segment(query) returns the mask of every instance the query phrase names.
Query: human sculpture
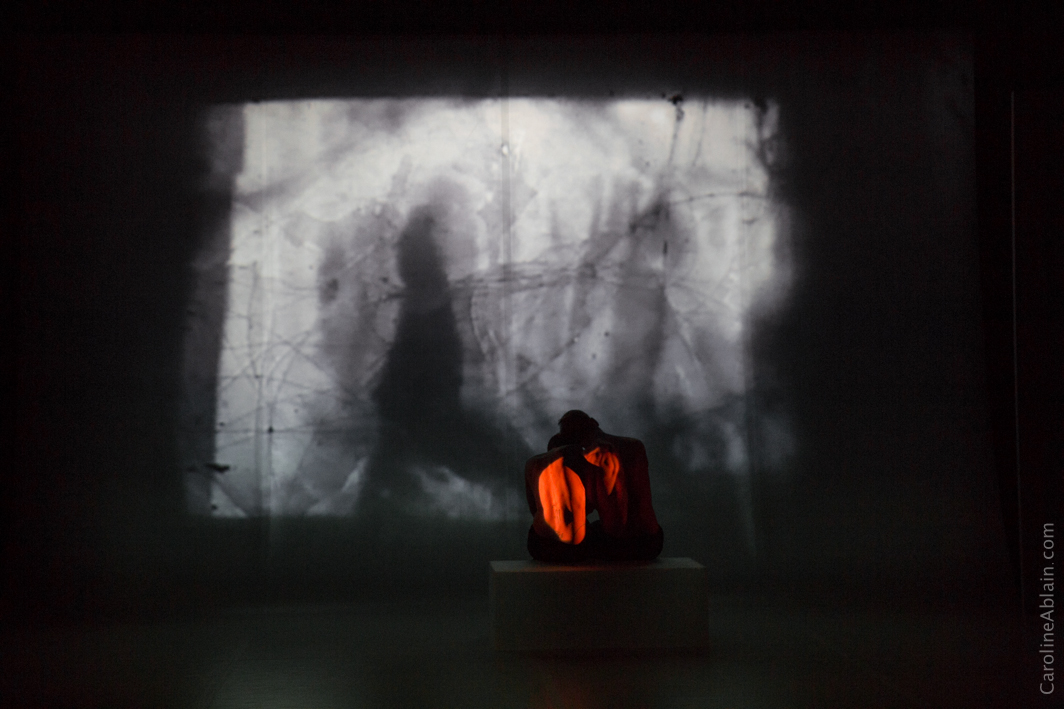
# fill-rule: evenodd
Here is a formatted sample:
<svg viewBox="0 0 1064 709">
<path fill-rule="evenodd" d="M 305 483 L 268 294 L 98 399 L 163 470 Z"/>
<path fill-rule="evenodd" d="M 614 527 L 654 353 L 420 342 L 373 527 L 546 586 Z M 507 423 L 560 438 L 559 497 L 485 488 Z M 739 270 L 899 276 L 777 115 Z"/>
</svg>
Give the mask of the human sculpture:
<svg viewBox="0 0 1064 709">
<path fill-rule="evenodd" d="M 637 439 L 611 435 L 602 431 L 596 420 L 578 409 L 566 413 L 559 422 L 560 431 L 549 440 L 548 452 L 530 458 L 525 467 L 526 496 L 534 520 L 528 534 L 528 550 L 533 558 L 542 561 L 568 563 L 597 559 L 615 561 L 649 561 L 661 554 L 663 533 L 652 507 L 648 461 L 644 445 Z M 600 518 L 588 524 L 587 516 L 597 510 Z"/>
</svg>

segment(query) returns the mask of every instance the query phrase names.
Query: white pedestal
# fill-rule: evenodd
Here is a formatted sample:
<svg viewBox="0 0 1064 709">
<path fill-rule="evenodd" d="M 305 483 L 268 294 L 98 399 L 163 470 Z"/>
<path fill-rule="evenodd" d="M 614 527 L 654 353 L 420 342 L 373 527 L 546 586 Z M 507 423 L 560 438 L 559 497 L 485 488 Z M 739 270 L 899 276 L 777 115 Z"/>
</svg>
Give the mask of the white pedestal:
<svg viewBox="0 0 1064 709">
<path fill-rule="evenodd" d="M 490 613 L 494 647 L 501 651 L 558 651 L 675 649 L 701 649 L 707 646 L 709 611 L 708 576 L 705 567 L 687 558 L 661 558 L 648 563 L 557 565 L 533 561 L 490 561 Z"/>
</svg>

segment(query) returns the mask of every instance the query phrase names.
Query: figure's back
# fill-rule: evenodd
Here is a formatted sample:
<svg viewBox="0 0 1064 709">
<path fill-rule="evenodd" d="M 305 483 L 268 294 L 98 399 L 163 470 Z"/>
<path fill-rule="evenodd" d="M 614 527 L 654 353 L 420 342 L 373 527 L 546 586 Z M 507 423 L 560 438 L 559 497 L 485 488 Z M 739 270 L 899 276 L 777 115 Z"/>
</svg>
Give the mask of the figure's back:
<svg viewBox="0 0 1064 709">
<path fill-rule="evenodd" d="M 627 494 L 627 519 L 624 536 L 636 536 L 646 534 L 656 534 L 660 528 L 653 509 L 649 475 L 649 464 L 644 444 L 638 439 L 608 434 L 600 431 L 595 437 L 595 441 L 600 441 L 612 447 L 621 461 L 621 469 Z"/>
</svg>

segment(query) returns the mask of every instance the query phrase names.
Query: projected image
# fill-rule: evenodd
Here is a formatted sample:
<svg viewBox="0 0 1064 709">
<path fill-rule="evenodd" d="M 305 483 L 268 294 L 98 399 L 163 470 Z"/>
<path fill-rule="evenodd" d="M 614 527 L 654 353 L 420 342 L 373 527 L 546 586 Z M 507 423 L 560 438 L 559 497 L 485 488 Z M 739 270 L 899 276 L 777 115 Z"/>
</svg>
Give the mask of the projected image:
<svg viewBox="0 0 1064 709">
<path fill-rule="evenodd" d="M 748 474 L 750 412 L 745 403 L 752 377 L 748 340 L 753 317 L 780 299 L 788 276 L 777 245 L 784 213 L 772 202 L 769 170 L 779 111 L 771 104 L 674 97 L 670 100 L 414 99 L 282 101 L 218 107 L 209 120 L 213 159 L 226 187 L 226 229 L 197 259 L 197 295 L 189 319 L 182 443 L 190 511 L 215 516 L 404 514 L 455 519 L 505 520 L 527 518 L 522 472 L 525 459 L 544 450 L 561 414 L 576 407 L 592 414 L 606 430 L 643 439 L 670 459 L 651 472 L 656 494 L 674 477 Z"/>
</svg>

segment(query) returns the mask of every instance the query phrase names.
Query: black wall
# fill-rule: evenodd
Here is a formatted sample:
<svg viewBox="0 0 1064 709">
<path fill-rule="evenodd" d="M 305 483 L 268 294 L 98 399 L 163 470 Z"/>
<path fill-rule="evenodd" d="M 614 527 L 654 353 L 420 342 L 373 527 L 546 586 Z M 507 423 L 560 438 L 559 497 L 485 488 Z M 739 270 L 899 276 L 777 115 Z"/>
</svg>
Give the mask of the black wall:
<svg viewBox="0 0 1064 709">
<path fill-rule="evenodd" d="M 510 45 L 511 80 L 545 93 L 606 94 L 618 82 L 628 91 L 703 88 L 728 96 L 750 91 L 779 100 L 788 159 L 775 184 L 797 215 L 788 244 L 797 273 L 788 307 L 759 325 L 752 355 L 776 406 L 789 412 L 800 448 L 786 475 L 754 477 L 756 553 L 742 551 L 724 484 L 705 486 L 706 517 L 676 523 L 664 553 L 706 562 L 720 586 L 811 588 L 884 597 L 901 587 L 944 603 L 989 592 L 1008 599 L 1016 572 L 1009 566 L 1010 478 L 1001 324 L 994 320 L 1008 294 L 994 254 L 1003 241 L 976 228 L 1002 213 L 989 116 L 1000 120 L 1001 79 L 983 66 L 1004 50 L 961 35 L 905 36 L 846 34 L 640 40 L 613 38 Z M 73 618 L 279 599 L 350 598 L 392 590 L 483 593 L 486 560 L 524 554 L 512 529 L 364 530 L 348 522 L 214 521 L 187 517 L 174 437 L 185 311 L 192 287 L 189 261 L 228 208 L 208 196 L 200 110 L 213 102 L 331 95 L 494 94 L 503 47 L 493 36 L 452 40 L 423 37 L 413 42 L 307 39 L 23 37 L 15 50 L 16 227 L 14 251 L 13 465 L 5 474 L 4 600 L 8 608 Z"/>
</svg>

